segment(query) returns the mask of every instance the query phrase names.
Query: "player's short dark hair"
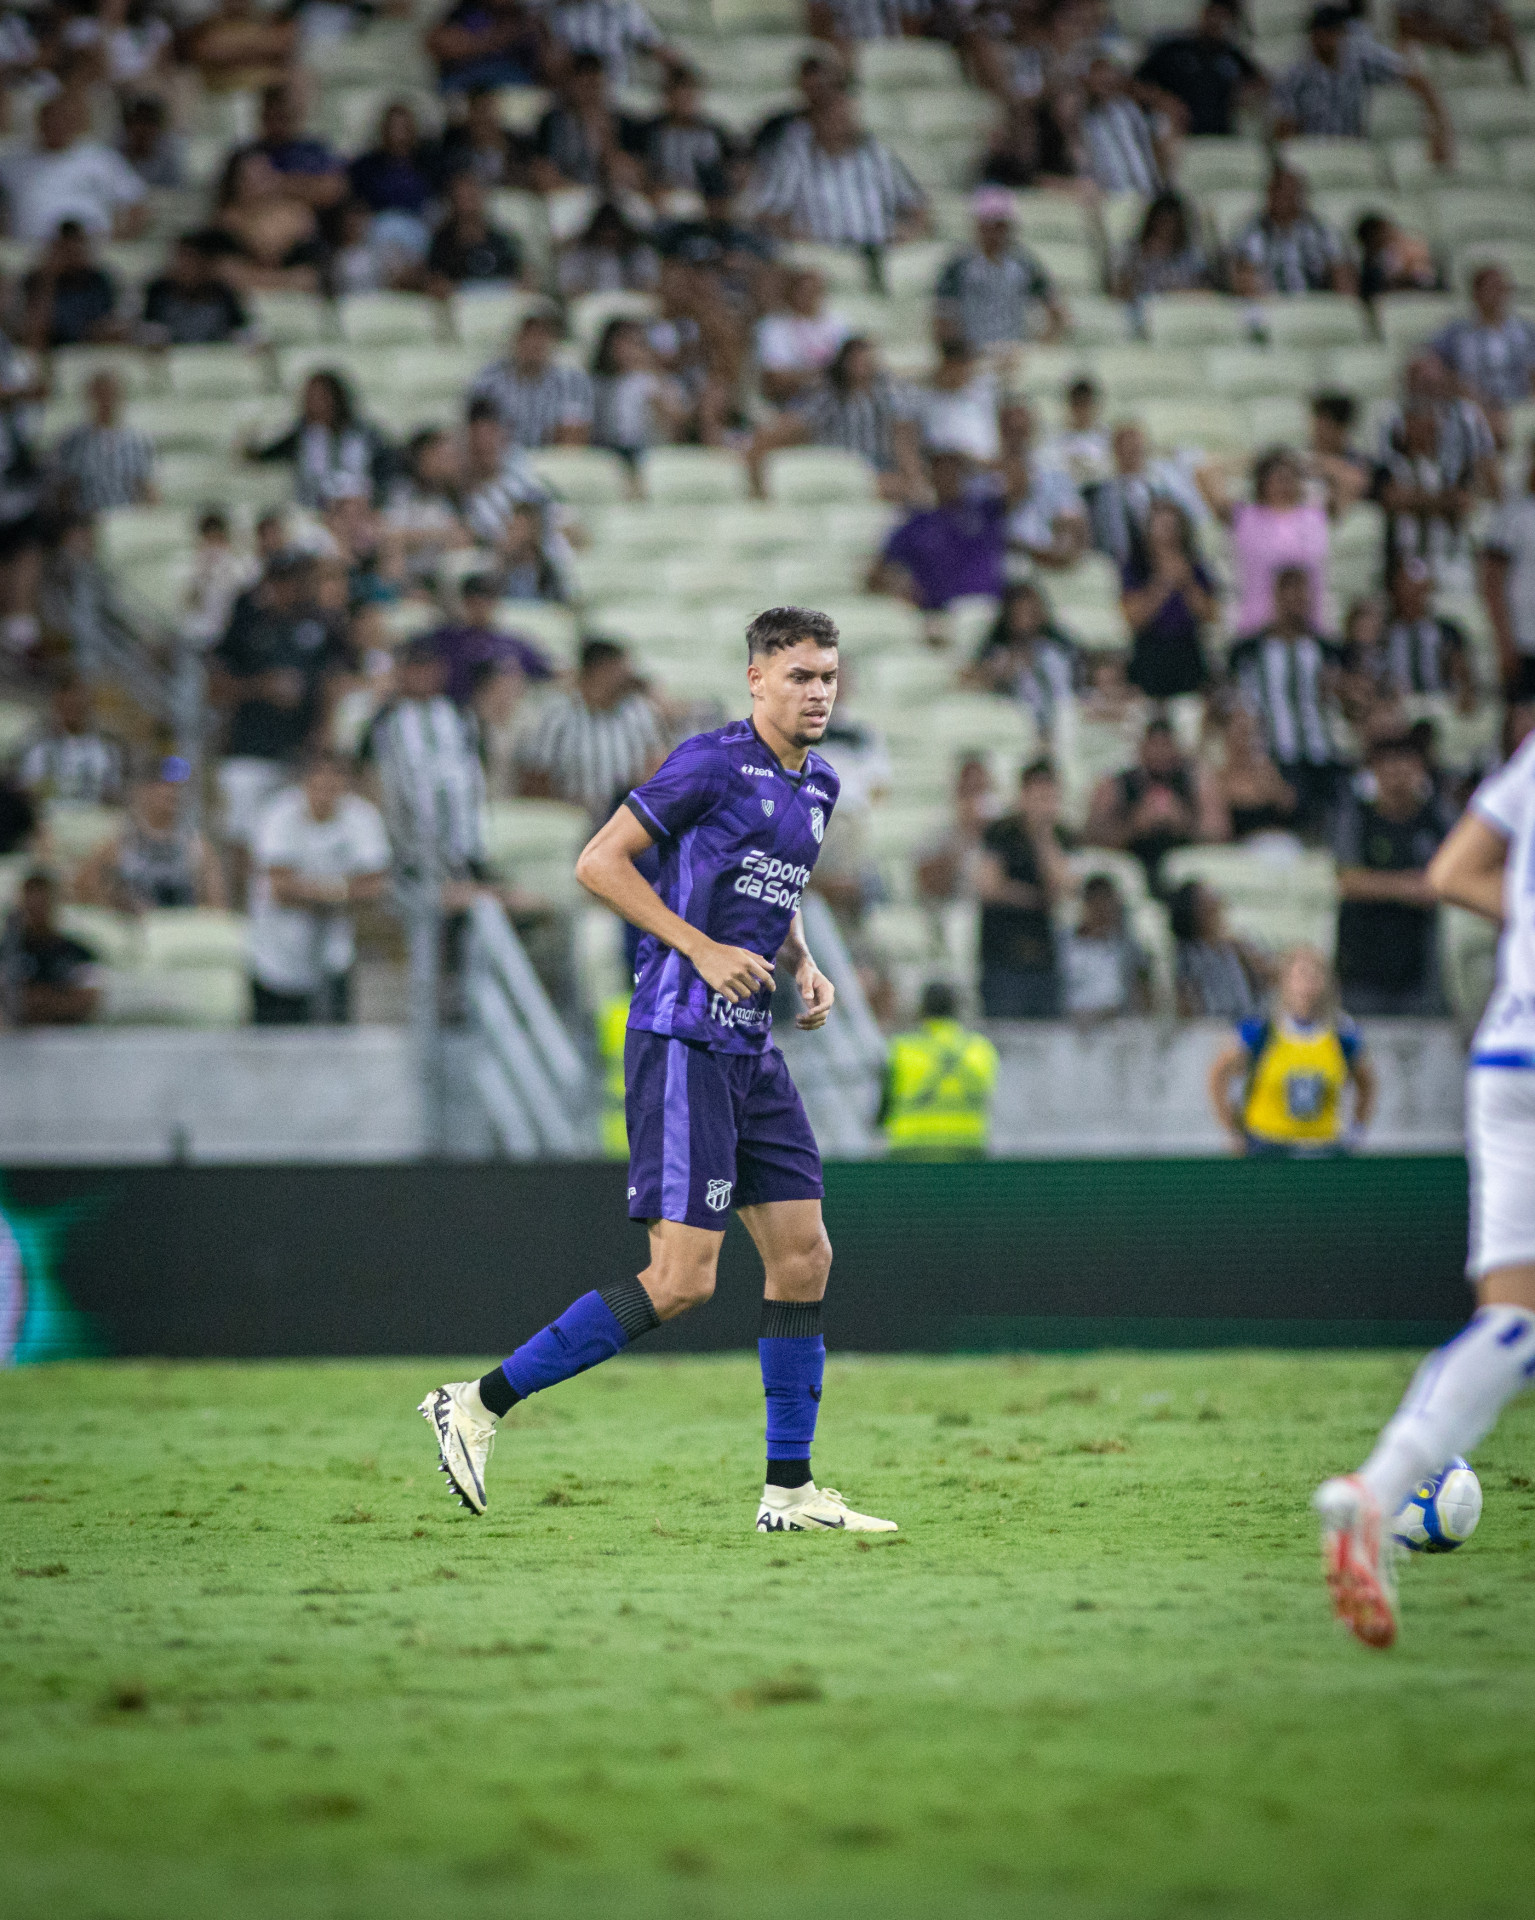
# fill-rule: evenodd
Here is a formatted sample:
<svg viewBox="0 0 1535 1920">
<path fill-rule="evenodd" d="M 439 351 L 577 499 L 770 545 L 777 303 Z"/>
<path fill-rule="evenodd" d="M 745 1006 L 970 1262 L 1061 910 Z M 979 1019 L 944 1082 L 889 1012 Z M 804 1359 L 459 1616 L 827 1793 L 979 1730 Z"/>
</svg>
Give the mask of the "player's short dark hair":
<svg viewBox="0 0 1535 1920">
<path fill-rule="evenodd" d="M 751 621 L 746 630 L 749 660 L 791 648 L 803 640 L 811 640 L 815 645 L 836 647 L 839 642 L 838 628 L 830 616 L 822 612 L 795 606 L 781 606 L 765 610 Z"/>
<path fill-rule="evenodd" d="M 956 992 L 949 983 L 941 981 L 932 981 L 924 986 L 920 1004 L 921 1016 L 926 1019 L 953 1019 L 957 1013 L 958 1003 Z"/>
<path fill-rule="evenodd" d="M 1353 427 L 1358 415 L 1358 404 L 1354 397 L 1346 393 L 1335 391 L 1324 391 L 1315 395 L 1310 403 L 1313 415 L 1325 419 L 1345 431 Z"/>
</svg>

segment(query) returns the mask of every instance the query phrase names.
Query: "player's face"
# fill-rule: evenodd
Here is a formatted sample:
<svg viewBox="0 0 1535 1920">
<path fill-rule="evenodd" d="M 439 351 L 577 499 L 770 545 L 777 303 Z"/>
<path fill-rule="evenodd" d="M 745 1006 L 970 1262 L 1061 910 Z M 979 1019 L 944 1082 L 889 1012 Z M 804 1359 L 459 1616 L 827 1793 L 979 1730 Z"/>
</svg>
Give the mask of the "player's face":
<svg viewBox="0 0 1535 1920">
<path fill-rule="evenodd" d="M 806 639 L 793 646 L 751 661 L 747 678 L 752 692 L 755 718 L 797 748 L 813 747 L 823 736 L 836 698 L 839 665 L 838 648 Z"/>
</svg>

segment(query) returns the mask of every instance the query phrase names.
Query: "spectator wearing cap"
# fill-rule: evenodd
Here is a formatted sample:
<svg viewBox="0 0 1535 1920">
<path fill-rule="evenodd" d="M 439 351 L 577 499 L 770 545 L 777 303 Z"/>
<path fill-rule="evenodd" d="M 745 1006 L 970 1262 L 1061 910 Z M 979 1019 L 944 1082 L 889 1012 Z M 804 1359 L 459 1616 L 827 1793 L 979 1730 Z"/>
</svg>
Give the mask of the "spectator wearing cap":
<svg viewBox="0 0 1535 1920">
<path fill-rule="evenodd" d="M 18 784 L 37 800 L 61 800 L 98 805 L 116 805 L 123 795 L 124 758 L 121 744 L 97 729 L 92 692 L 85 680 L 71 676 L 55 687 L 50 704 L 50 716 L 47 728 L 23 747 L 17 766 Z"/>
<path fill-rule="evenodd" d="M 1444 1011 L 1437 966 L 1437 900 L 1426 880 L 1426 870 L 1447 828 L 1420 755 L 1409 737 L 1376 740 L 1367 757 L 1374 794 L 1367 800 L 1351 794 L 1340 808 L 1332 842 L 1338 865 L 1337 971 L 1345 1007 L 1353 1015 L 1424 1015 Z"/>
<path fill-rule="evenodd" d="M 173 756 L 133 787 L 123 830 L 100 845 L 81 865 L 74 887 L 81 901 L 133 915 L 166 908 L 221 908 L 228 904 L 220 861 L 203 835 L 186 819 L 188 764 Z"/>
<path fill-rule="evenodd" d="M 1513 284 L 1505 269 L 1493 263 L 1478 268 L 1471 281 L 1472 315 L 1452 321 L 1430 343 L 1430 351 L 1443 363 L 1463 396 L 1482 407 L 1500 440 L 1506 437 L 1508 409 L 1528 401 L 1535 390 L 1535 324 L 1512 311 Z"/>
<path fill-rule="evenodd" d="M 153 444 L 147 433 L 122 425 L 123 391 L 119 375 L 104 369 L 92 375 L 86 386 L 89 421 L 66 432 L 54 450 L 51 465 L 54 491 L 62 506 L 75 513 L 89 515 L 155 501 Z"/>
<path fill-rule="evenodd" d="M 199 233 L 187 233 L 175 241 L 167 271 L 151 280 L 145 288 L 140 329 L 146 346 L 178 346 L 228 343 L 248 327 L 248 315 L 239 297 L 214 268 L 218 250 Z"/>
<path fill-rule="evenodd" d="M 1380 45 L 1342 6 L 1324 5 L 1313 10 L 1308 22 L 1309 51 L 1276 80 L 1272 94 L 1272 132 L 1279 141 L 1297 136 L 1367 139 L 1369 91 L 1381 84 L 1399 83 L 1415 94 L 1423 105 L 1431 155 L 1441 168 L 1453 163 L 1453 139 L 1449 120 L 1435 85 L 1404 58 Z"/>
<path fill-rule="evenodd" d="M 483 369 L 470 386 L 469 401 L 486 400 L 492 404 L 517 447 L 530 448 L 552 445 L 584 445 L 589 441 L 593 415 L 593 400 L 590 376 L 581 368 L 556 362 L 555 351 L 560 331 L 558 321 L 548 314 L 530 313 L 518 328 L 508 355 Z"/>
<path fill-rule="evenodd" d="M 958 339 L 973 351 L 1017 345 L 1028 338 L 1051 343 L 1064 334 L 1069 319 L 1039 259 L 1015 241 L 1013 196 L 1002 188 L 985 187 L 978 190 L 972 202 L 974 245 L 954 255 L 941 270 L 936 286 L 936 323 L 941 337 Z"/>
<path fill-rule="evenodd" d="M 101 976 L 94 951 L 65 933 L 58 926 L 59 892 L 57 883 L 49 873 L 35 870 L 23 879 L 17 904 L 0 931 L 0 1011 L 16 1026 L 73 1026 L 93 1019 L 101 999 Z"/>
<path fill-rule="evenodd" d="M 294 503 L 314 510 L 323 505 L 326 485 L 342 474 L 364 482 L 373 497 L 380 497 L 388 475 L 388 451 L 380 433 L 361 417 L 350 385 L 340 373 L 327 369 L 311 373 L 304 383 L 298 420 L 286 431 L 271 441 L 246 448 L 246 458 L 259 463 L 277 462 L 292 466 Z"/>
<path fill-rule="evenodd" d="M 548 683 L 556 673 L 548 658 L 530 639 L 495 624 L 496 607 L 502 597 L 498 580 L 492 574 L 476 574 L 466 578 L 460 590 L 460 618 L 435 628 L 428 636 L 446 670 L 444 693 L 460 708 L 469 706 L 478 676 L 487 665 L 516 674 L 530 683 Z"/>
<path fill-rule="evenodd" d="M 345 764 L 333 752 L 315 752 L 305 760 L 301 782 L 273 799 L 261 815 L 254 834 L 250 942 L 253 1015 L 256 1025 L 339 1024 L 351 1019 L 351 988 L 356 952 L 353 922 L 357 908 L 382 898 L 389 880 L 390 846 L 383 819 L 372 803 L 350 790 Z"/>
<path fill-rule="evenodd" d="M 907 168 L 885 144 L 860 128 L 849 92 L 840 88 L 819 99 L 802 122 L 787 129 L 757 173 L 747 193 L 747 208 L 782 236 L 833 245 L 878 249 L 921 234 L 927 226 L 926 198 Z"/>
<path fill-rule="evenodd" d="M 1237 132 L 1237 115 L 1242 104 L 1261 98 L 1267 87 L 1266 77 L 1235 39 L 1242 22 L 1239 0 L 1205 0 L 1192 30 L 1159 38 L 1136 71 L 1136 80 L 1158 98 L 1164 109 L 1175 112 L 1180 131 L 1188 137 L 1229 137 Z"/>
<path fill-rule="evenodd" d="M 1172 172 L 1172 151 L 1164 121 L 1148 112 L 1133 95 L 1128 75 L 1111 57 L 1098 53 L 1089 60 L 1079 91 L 1065 89 L 1056 97 L 1079 174 L 1107 193 L 1133 192 L 1147 198 L 1164 191 Z"/>
<path fill-rule="evenodd" d="M 1247 299 L 1325 291 L 1352 295 L 1357 292 L 1357 277 L 1342 236 L 1324 222 L 1308 207 L 1306 183 L 1299 174 L 1279 164 L 1270 172 L 1263 210 L 1238 232 L 1230 248 L 1229 269 L 1233 292 Z"/>
</svg>

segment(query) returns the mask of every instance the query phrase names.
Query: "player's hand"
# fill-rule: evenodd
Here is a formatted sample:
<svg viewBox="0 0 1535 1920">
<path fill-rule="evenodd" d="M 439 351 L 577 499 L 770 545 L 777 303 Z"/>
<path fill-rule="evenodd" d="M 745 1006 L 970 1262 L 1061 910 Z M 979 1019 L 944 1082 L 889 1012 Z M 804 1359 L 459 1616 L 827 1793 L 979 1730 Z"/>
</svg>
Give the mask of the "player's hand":
<svg viewBox="0 0 1535 1920">
<path fill-rule="evenodd" d="M 812 960 L 807 957 L 801 964 L 795 975 L 796 983 L 804 1003 L 804 1011 L 796 1016 L 796 1028 L 807 1031 L 819 1030 L 825 1024 L 834 1003 L 835 990 L 831 981 L 819 971 Z"/>
<path fill-rule="evenodd" d="M 764 987 L 771 989 L 775 980 L 774 969 L 767 961 L 743 948 L 709 942 L 693 961 L 695 969 L 713 991 L 718 992 L 732 1005 L 751 998 Z"/>
</svg>

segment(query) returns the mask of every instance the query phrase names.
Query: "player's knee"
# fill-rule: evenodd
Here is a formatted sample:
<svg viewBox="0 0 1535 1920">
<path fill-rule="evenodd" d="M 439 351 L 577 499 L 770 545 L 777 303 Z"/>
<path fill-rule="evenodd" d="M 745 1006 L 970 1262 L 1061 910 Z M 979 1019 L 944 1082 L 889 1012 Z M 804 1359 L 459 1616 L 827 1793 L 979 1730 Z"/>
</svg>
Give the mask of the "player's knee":
<svg viewBox="0 0 1535 1920">
<path fill-rule="evenodd" d="M 665 1321 L 707 1302 L 715 1291 L 715 1261 L 711 1259 L 678 1257 L 674 1255 L 654 1262 L 641 1277 L 659 1318 Z"/>
<path fill-rule="evenodd" d="M 788 1251 L 775 1263 L 776 1295 L 781 1298 L 809 1301 L 820 1299 L 827 1288 L 833 1251 L 823 1227 Z"/>
</svg>

